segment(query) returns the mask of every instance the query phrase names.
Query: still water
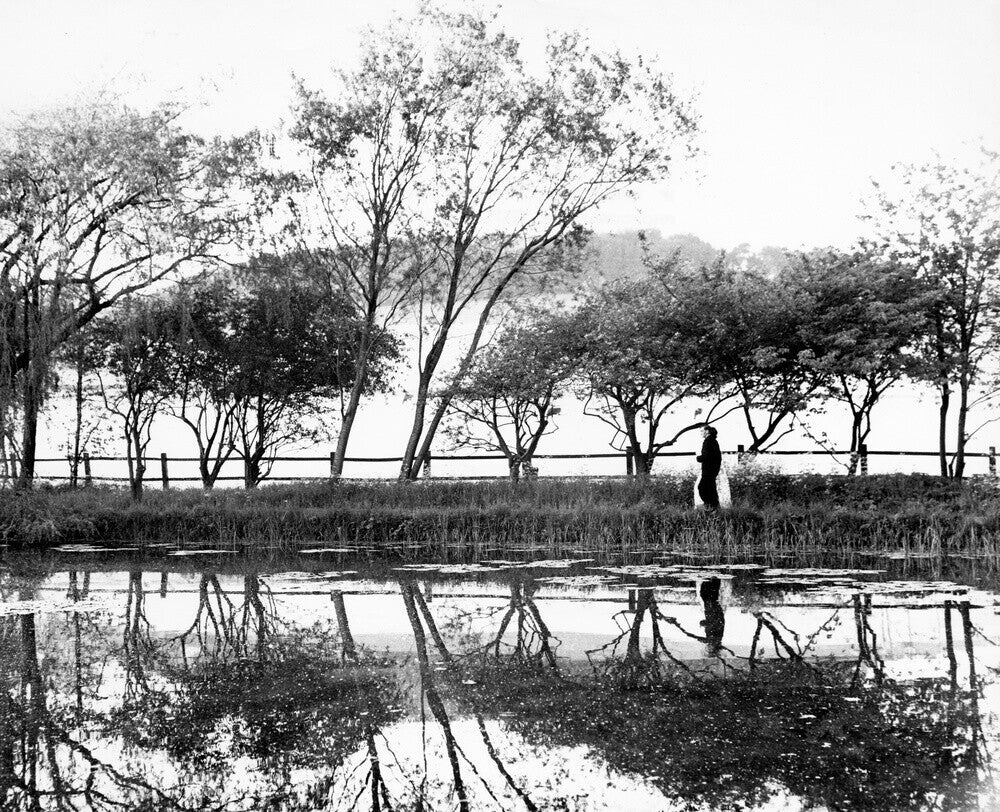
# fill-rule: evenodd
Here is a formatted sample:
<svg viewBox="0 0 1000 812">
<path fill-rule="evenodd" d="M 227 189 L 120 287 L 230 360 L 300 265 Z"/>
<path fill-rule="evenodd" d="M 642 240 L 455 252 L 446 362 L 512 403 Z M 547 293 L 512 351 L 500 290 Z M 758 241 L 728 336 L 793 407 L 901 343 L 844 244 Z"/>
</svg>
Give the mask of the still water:
<svg viewBox="0 0 1000 812">
<path fill-rule="evenodd" d="M 69 547 L 40 557 L 7 553 L 0 562 L 0 806 L 5 810 L 947 810 L 1000 809 L 991 765 L 998 748 L 1000 604 L 994 575 L 873 558 L 840 568 L 730 563 L 646 555 L 631 561 L 498 559 L 444 564 L 371 559 L 349 550 L 314 551 L 296 558 L 257 563 L 222 553 L 132 555 Z"/>
</svg>

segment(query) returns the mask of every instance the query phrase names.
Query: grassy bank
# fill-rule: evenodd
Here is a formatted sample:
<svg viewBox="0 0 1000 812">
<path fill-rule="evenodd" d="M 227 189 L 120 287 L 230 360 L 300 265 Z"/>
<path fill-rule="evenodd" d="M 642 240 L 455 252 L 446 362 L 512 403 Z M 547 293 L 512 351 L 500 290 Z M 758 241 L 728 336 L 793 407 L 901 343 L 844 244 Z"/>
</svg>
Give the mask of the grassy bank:
<svg viewBox="0 0 1000 812">
<path fill-rule="evenodd" d="M 314 543 L 447 551 L 459 547 L 483 551 L 536 547 L 554 555 L 562 551 L 699 550 L 730 555 L 819 549 L 1000 554 L 1000 493 L 988 482 L 954 483 L 923 475 L 893 475 L 856 478 L 750 472 L 733 478 L 734 508 L 717 517 L 691 510 L 691 480 L 664 476 L 645 484 L 633 481 L 543 480 L 535 483 L 469 482 L 301 484 L 263 487 L 255 491 L 150 491 L 141 503 L 132 503 L 125 492 L 110 489 L 42 490 L 29 493 L 4 492 L 0 498 L 0 537 L 11 546 L 43 546 L 70 542 L 161 543 L 239 547 L 270 545 L 289 548 Z"/>
</svg>

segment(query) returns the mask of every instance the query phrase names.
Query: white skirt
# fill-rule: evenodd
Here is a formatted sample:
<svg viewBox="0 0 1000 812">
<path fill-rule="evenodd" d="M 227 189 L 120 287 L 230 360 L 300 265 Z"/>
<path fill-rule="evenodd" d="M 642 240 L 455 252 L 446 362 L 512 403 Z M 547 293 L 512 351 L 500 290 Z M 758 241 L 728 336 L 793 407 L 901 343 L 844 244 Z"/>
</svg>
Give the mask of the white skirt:
<svg viewBox="0 0 1000 812">
<path fill-rule="evenodd" d="M 730 508 L 732 504 L 731 492 L 729 480 L 724 464 L 716 479 L 717 493 L 718 491 L 720 508 Z M 700 473 L 694 484 L 694 507 L 704 509 L 705 505 L 699 493 L 698 488 L 701 478 Z"/>
</svg>

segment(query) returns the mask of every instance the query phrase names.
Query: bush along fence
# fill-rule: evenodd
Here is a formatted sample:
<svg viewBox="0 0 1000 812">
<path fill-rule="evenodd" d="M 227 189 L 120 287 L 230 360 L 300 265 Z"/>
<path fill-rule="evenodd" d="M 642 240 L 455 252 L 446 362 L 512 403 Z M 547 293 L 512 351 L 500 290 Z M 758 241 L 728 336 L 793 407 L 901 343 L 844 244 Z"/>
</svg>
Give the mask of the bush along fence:
<svg viewBox="0 0 1000 812">
<path fill-rule="evenodd" d="M 583 475 L 561 475 L 565 478 L 579 478 L 616 476 L 635 477 L 637 468 L 631 451 L 582 454 L 535 454 L 530 461 L 512 464 L 504 455 L 488 455 L 438 454 L 426 460 L 422 469 L 423 478 L 482 480 L 499 479 L 537 478 L 540 470 L 532 464 L 536 460 L 618 460 L 624 463 L 621 474 Z M 873 457 L 907 457 L 938 458 L 938 451 L 872 450 L 862 443 L 858 452 L 829 450 L 772 450 L 765 452 L 746 452 L 744 445 L 738 445 L 736 450 L 723 453 L 738 464 L 752 458 L 759 461 L 780 457 L 827 457 L 848 456 L 852 462 L 845 466 L 848 472 L 869 473 L 869 460 Z M 69 483 L 70 487 L 90 486 L 96 483 L 128 483 L 132 481 L 129 476 L 93 474 L 93 463 L 128 463 L 127 457 L 84 454 L 75 460 L 72 456 L 61 458 L 38 458 L 37 463 L 65 463 L 68 467 L 68 474 L 38 475 L 40 481 Z M 255 479 L 247 461 L 237 457 L 226 460 L 235 464 L 243 461 L 243 472 L 239 475 L 217 475 L 212 482 L 243 482 L 246 487 L 252 487 L 260 481 L 282 482 L 313 481 L 337 478 L 335 472 L 334 452 L 326 456 L 277 456 L 270 459 L 269 463 L 329 463 L 331 473 L 321 476 L 276 476 L 269 474 Z M 203 482 L 203 477 L 171 473 L 171 464 L 197 464 L 202 461 L 197 457 L 170 457 L 167 453 L 145 458 L 146 468 L 145 483 L 154 486 L 158 462 L 159 483 L 165 491 L 173 483 Z M 508 462 L 509 475 L 486 475 L 433 477 L 433 461 L 446 462 Z M 10 484 L 18 477 L 19 457 L 11 456 L 0 462 L 0 482 Z M 997 477 L 997 456 L 995 446 L 989 446 L 987 452 L 966 452 L 965 457 L 987 459 L 989 477 Z M 355 464 L 401 463 L 402 457 L 347 457 L 344 462 Z M 692 452 L 661 452 L 657 458 L 693 458 Z M 396 477 L 362 477 L 374 480 L 388 480 Z"/>
</svg>

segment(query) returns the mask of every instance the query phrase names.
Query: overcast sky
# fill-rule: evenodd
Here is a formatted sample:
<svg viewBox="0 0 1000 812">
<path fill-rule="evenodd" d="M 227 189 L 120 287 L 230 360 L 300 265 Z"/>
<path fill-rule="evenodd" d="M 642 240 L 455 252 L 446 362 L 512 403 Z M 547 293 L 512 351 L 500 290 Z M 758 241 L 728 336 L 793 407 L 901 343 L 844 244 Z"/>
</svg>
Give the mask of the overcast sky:
<svg viewBox="0 0 1000 812">
<path fill-rule="evenodd" d="M 603 47 L 656 56 L 682 89 L 698 94 L 704 154 L 670 182 L 642 192 L 636 201 L 613 204 L 591 224 L 602 229 L 658 228 L 666 233 L 691 232 L 723 248 L 742 243 L 791 247 L 849 243 L 858 231 L 859 200 L 870 177 L 885 174 L 893 162 L 924 159 L 936 149 L 946 157 L 967 154 L 977 141 L 1000 145 L 1000 2 L 996 0 L 712 0 L 629 2 L 605 0 L 509 0 L 498 9 L 505 24 L 534 49 L 550 29 L 580 28 Z M 288 111 L 292 72 L 319 84 L 331 65 L 351 59 L 361 31 L 398 11 L 414 10 L 416 2 L 319 0 L 177 2 L 0 0 L 4 46 L 0 51 L 0 115 L 54 104 L 93 92 L 113 90 L 144 106 L 166 98 L 199 102 L 198 127 L 224 131 L 273 126 Z"/>
</svg>

